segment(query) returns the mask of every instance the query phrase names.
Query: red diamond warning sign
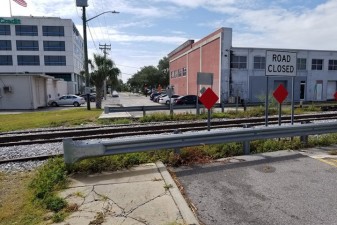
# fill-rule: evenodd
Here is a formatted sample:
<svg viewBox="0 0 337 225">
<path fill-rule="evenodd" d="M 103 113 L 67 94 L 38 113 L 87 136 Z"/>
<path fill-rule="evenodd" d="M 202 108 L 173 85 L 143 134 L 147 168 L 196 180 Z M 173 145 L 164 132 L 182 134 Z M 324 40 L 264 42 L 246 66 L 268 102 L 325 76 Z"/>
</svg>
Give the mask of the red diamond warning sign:
<svg viewBox="0 0 337 225">
<path fill-rule="evenodd" d="M 288 94 L 287 90 L 286 89 L 283 84 L 280 84 L 273 93 L 274 98 L 275 98 L 281 105 L 283 101 L 287 98 Z"/>
<path fill-rule="evenodd" d="M 208 109 L 211 109 L 213 106 L 218 100 L 219 99 L 217 95 L 213 92 L 211 88 L 208 88 L 202 95 L 199 99 L 202 104 Z"/>
<path fill-rule="evenodd" d="M 334 95 L 334 96 L 337 101 L 337 91 Z"/>
</svg>

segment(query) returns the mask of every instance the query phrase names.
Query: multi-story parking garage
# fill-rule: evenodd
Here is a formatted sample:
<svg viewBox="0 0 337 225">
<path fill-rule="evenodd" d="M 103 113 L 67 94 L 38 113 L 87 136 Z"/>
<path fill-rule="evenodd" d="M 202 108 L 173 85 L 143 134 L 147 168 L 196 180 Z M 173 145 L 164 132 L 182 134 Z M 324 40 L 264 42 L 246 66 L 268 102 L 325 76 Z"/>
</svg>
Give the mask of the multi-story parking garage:
<svg viewBox="0 0 337 225">
<path fill-rule="evenodd" d="M 178 47 L 169 54 L 170 66 L 170 84 L 174 86 L 175 93 L 182 95 L 191 94 L 200 94 L 201 85 L 197 85 L 197 73 L 213 73 L 213 82 L 212 89 L 224 102 L 231 101 L 236 95 L 249 102 L 259 102 L 264 101 L 267 87 L 267 79 L 265 75 L 266 55 L 267 50 L 294 52 L 297 54 L 297 71 L 294 80 L 294 97 L 295 101 L 324 101 L 334 99 L 337 83 L 337 51 L 310 50 L 288 49 L 274 49 L 247 47 L 232 47 L 232 28 L 221 28 L 196 42 L 189 40 Z M 279 84 L 283 84 L 287 88 L 289 93 L 288 100 L 291 100 L 291 95 L 292 77 L 273 76 L 268 78 L 269 93 L 273 92 Z"/>
<path fill-rule="evenodd" d="M 38 104 L 33 103 L 23 108 L 33 108 L 46 106 L 49 99 L 55 98 L 63 94 L 72 94 L 79 93 L 83 85 L 83 79 L 79 72 L 83 69 L 83 40 L 71 19 L 63 19 L 55 17 L 42 17 L 27 16 L 21 17 L 0 18 L 0 104 L 0 109 L 22 109 L 22 101 L 31 102 L 35 101 L 32 94 L 18 95 L 23 84 L 20 82 L 26 82 L 27 86 L 35 83 L 25 81 L 29 78 L 40 79 L 39 84 L 39 91 L 35 88 L 29 88 L 26 90 L 34 90 L 39 97 Z M 55 82 L 59 79 L 66 83 L 61 85 L 59 84 L 63 82 Z M 16 103 L 16 99 L 21 99 Z M 23 76 L 27 75 L 27 79 Z M 47 81 L 49 79 L 55 81 Z"/>
</svg>

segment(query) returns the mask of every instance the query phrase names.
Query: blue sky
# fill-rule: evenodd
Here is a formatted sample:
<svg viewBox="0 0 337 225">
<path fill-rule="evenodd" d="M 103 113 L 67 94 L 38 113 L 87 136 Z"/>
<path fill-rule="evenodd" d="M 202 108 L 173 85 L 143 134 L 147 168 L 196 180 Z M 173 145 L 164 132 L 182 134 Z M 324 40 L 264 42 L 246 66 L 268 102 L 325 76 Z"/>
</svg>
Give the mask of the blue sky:
<svg viewBox="0 0 337 225">
<path fill-rule="evenodd" d="M 88 36 L 89 58 L 95 53 L 102 54 L 98 44 L 111 44 L 111 50 L 108 55 L 122 71 L 121 78 L 125 81 L 144 66 L 152 65 L 156 66 L 158 61 L 185 41 L 189 39 L 197 40 L 222 27 L 231 27 L 233 31 L 233 47 L 261 47 L 306 49 L 337 50 L 337 0 L 223 0 L 88 0 L 89 5 L 86 10 L 88 19 L 105 11 L 116 10 L 120 14 L 104 14 L 88 22 Z M 81 17 L 82 13 L 81 8 L 76 7 L 75 0 L 25 0 L 28 5 L 25 9 L 12 1 L 12 16 L 51 16 L 72 19 L 81 33 L 83 29 Z M 1 0 L 0 17 L 10 17 L 9 0 Z"/>
</svg>

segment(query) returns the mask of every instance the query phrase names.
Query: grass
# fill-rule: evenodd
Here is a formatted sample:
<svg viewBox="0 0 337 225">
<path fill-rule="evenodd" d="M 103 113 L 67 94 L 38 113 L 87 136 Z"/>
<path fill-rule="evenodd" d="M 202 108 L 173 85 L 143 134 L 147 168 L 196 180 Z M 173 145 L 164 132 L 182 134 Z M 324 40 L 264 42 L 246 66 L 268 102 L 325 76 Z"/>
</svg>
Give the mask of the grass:
<svg viewBox="0 0 337 225">
<path fill-rule="evenodd" d="M 165 113 L 154 113 L 138 119 L 103 119 L 97 120 L 102 111 L 103 110 L 97 109 L 88 110 L 84 108 L 43 112 L 37 112 L 18 114 L 6 114 L 0 115 L 0 120 L 1 124 L 0 128 L 0 132 L 39 128 L 57 127 L 62 126 L 68 127 L 77 125 L 90 124 L 99 124 L 103 125 L 120 124 L 129 124 L 133 122 L 139 122 L 144 123 L 149 122 L 172 121 L 180 121 L 206 119 L 207 117 L 207 113 L 196 115 L 192 113 L 174 114 L 173 117 Z M 248 108 L 248 111 L 240 111 L 236 112 L 235 110 L 222 113 L 217 112 L 212 114 L 212 118 L 243 118 L 264 116 L 264 107 L 258 107 Z M 302 108 L 298 108 L 295 110 L 295 114 L 316 111 L 318 109 L 313 105 L 310 107 Z M 269 114 L 272 115 L 277 114 L 277 109 L 269 108 Z M 290 109 L 284 109 L 282 113 L 283 115 L 290 114 Z"/>
<path fill-rule="evenodd" d="M 24 225 L 37 224 L 41 222 L 44 214 L 44 209 L 40 206 L 33 204 L 31 200 L 33 198 L 31 193 L 28 187 L 30 181 L 34 175 L 33 173 L 18 173 L 14 174 L 0 174 L 0 225 L 17 224 Z"/>
<path fill-rule="evenodd" d="M 78 109 L 63 110 L 43 112 L 37 112 L 18 114 L 8 114 L 0 115 L 1 126 L 0 127 L 0 132 L 28 129 L 37 128 L 42 128 L 64 126 L 71 126 L 84 124 L 91 123 L 96 123 L 98 118 L 102 111 L 97 109 L 87 110 L 83 108 Z"/>
</svg>

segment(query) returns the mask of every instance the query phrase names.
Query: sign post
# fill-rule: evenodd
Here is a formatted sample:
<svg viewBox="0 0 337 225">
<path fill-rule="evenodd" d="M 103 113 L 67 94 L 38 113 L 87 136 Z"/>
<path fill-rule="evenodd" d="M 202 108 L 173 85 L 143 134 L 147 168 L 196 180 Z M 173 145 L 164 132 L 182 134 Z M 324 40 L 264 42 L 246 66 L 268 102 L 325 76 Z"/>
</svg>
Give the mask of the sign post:
<svg viewBox="0 0 337 225">
<path fill-rule="evenodd" d="M 197 75 L 197 96 L 199 99 L 199 91 L 202 95 L 206 90 L 206 89 L 204 86 L 201 90 L 200 87 L 198 86 L 203 85 L 209 85 L 212 89 L 213 81 L 213 73 L 208 73 L 198 72 Z M 199 115 L 200 113 L 200 109 L 198 100 L 197 99 L 196 106 L 196 115 Z M 200 89 L 200 91 L 198 90 Z"/>
<path fill-rule="evenodd" d="M 207 123 L 208 127 L 208 131 L 210 131 L 210 124 L 211 114 L 211 110 L 210 110 L 218 100 L 219 98 L 213 91 L 211 88 L 208 88 L 202 95 L 199 99 L 202 104 L 208 109 L 208 121 Z"/>
<path fill-rule="evenodd" d="M 292 77 L 292 97 L 291 108 L 292 106 L 291 115 L 291 124 L 293 124 L 294 118 L 294 77 L 296 76 L 296 72 L 297 54 L 293 52 L 275 51 L 266 51 L 266 65 L 267 87 L 267 91 L 266 95 L 268 99 L 268 78 L 270 76 L 285 76 Z M 266 101 L 266 126 L 268 126 L 268 100 L 267 98 Z"/>
<path fill-rule="evenodd" d="M 279 102 L 279 113 L 278 111 L 279 115 L 278 124 L 280 127 L 281 123 L 281 107 L 282 103 L 286 98 L 288 95 L 288 93 L 286 89 L 283 84 L 280 84 L 273 93 L 274 98 Z"/>
<path fill-rule="evenodd" d="M 169 103 L 170 109 L 170 115 L 172 118 L 173 114 L 173 107 L 172 100 L 173 90 L 173 86 L 169 86 L 166 88 L 166 92 L 169 97 L 169 99 L 170 105 Z"/>
</svg>

